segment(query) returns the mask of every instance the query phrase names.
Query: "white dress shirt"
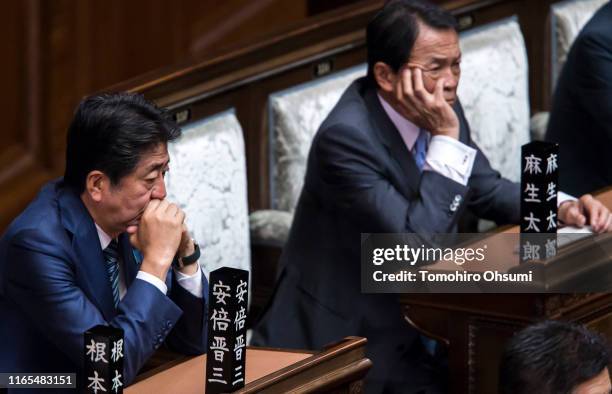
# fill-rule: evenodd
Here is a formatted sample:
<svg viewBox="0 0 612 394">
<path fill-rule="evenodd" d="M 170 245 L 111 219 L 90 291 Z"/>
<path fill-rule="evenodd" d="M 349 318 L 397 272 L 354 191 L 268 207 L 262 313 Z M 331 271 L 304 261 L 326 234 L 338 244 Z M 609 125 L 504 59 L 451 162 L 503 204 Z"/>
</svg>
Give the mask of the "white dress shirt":
<svg viewBox="0 0 612 394">
<path fill-rule="evenodd" d="M 423 169 L 436 172 L 461 184 L 466 186 L 471 174 L 477 151 L 474 149 L 451 137 L 437 135 L 437 136 L 430 137 L 430 141 L 426 156 L 426 160 Z M 421 129 L 400 114 L 378 94 L 378 97 L 383 108 L 390 119 L 399 132 L 406 146 L 410 152 L 413 152 L 413 148 Z M 559 207 L 563 202 L 576 200 L 576 198 L 561 191 L 557 193 L 557 202 Z"/>
<path fill-rule="evenodd" d="M 436 172 L 461 184 L 466 186 L 471 174 L 477 151 L 470 147 L 451 137 L 437 135 L 432 137 L 426 129 L 429 137 L 429 143 L 423 170 L 427 170 Z M 408 150 L 412 152 L 420 131 L 419 127 L 401 115 L 379 95 L 377 95 L 386 113 L 399 132 Z"/>
<path fill-rule="evenodd" d="M 178 282 L 182 287 L 198 298 L 202 298 L 202 281 L 199 264 L 197 262 L 197 272 L 192 275 L 187 275 L 173 268 L 175 274 Z M 143 280 L 151 284 L 161 291 L 165 295 L 167 292 L 167 286 L 162 280 L 155 276 L 146 272 L 139 270 L 135 278 L 138 279 Z M 124 273 L 124 262 L 120 255 L 118 259 L 119 279 L 119 291 L 120 299 L 123 299 L 127 291 Z M 113 239 L 107 234 L 95 223 L 102 251 L 106 248 Z"/>
</svg>

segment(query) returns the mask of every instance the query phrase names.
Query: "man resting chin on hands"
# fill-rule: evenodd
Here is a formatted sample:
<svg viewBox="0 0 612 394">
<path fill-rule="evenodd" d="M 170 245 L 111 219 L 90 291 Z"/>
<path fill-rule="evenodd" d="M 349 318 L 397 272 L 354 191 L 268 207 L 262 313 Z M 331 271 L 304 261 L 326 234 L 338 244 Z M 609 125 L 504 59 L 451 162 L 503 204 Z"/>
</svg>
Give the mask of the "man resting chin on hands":
<svg viewBox="0 0 612 394">
<path fill-rule="evenodd" d="M 164 176 L 169 167 L 167 143 L 179 137 L 181 130 L 158 108 L 138 95 L 120 93 L 93 96 L 83 100 L 77 109 L 68 132 L 65 176 L 45 185 L 38 196 L 10 226 L 0 242 L 0 329 L 0 372 L 77 373 L 77 381 L 82 381 L 84 332 L 97 325 L 111 325 L 124 330 L 124 368 L 121 373 L 123 383 L 129 384 L 156 349 L 163 345 L 185 354 L 202 354 L 206 345 L 206 302 L 208 283 L 198 263 L 199 248 L 189 236 L 184 222 L 186 216 L 177 205 L 166 200 Z"/>
</svg>

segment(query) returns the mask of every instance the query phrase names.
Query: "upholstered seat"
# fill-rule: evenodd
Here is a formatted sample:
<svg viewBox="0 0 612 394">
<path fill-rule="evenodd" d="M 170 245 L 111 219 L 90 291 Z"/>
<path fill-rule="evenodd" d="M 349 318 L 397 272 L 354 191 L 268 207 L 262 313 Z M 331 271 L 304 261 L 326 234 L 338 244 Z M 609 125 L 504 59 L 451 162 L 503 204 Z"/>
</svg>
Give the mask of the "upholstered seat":
<svg viewBox="0 0 612 394">
<path fill-rule="evenodd" d="M 552 58 L 552 84 L 553 88 L 564 64 L 572 44 L 580 31 L 588 21 L 602 5 L 609 0 L 569 0 L 553 4 L 551 8 Z"/>
<path fill-rule="evenodd" d="M 252 238 L 260 243 L 282 245 L 287 237 L 292 218 L 303 184 L 308 154 L 313 137 L 320 125 L 339 99 L 344 90 L 356 79 L 366 74 L 366 65 L 360 65 L 305 84 L 299 85 L 272 95 L 269 100 L 271 175 L 271 202 L 272 210 L 253 212 L 250 217 Z"/>
<path fill-rule="evenodd" d="M 318 128 L 338 101 L 342 93 L 352 81 L 366 74 L 366 68 L 364 64 L 319 80 L 294 87 L 288 90 L 276 93 L 270 97 L 270 127 L 272 144 L 271 148 L 272 162 L 272 207 L 284 211 L 291 212 L 295 209 L 303 184 L 306 166 L 306 162 L 312 139 Z"/>
<path fill-rule="evenodd" d="M 233 267 L 247 270 L 251 269 L 248 220 L 247 185 L 245 150 L 242 129 L 232 110 L 183 126 L 183 134 L 180 139 L 169 144 L 170 170 L 166 176 L 168 199 L 178 202 L 187 215 L 187 224 L 194 237 L 203 247 L 200 262 L 203 268 L 209 272 L 223 266 Z"/>
<path fill-rule="evenodd" d="M 472 137 L 489 159 L 491 165 L 505 177 L 515 181 L 520 180 L 520 158 L 521 146 L 530 141 L 529 127 L 528 64 L 524 41 L 518 24 L 515 18 L 510 18 L 467 31 L 460 36 L 460 44 L 462 52 L 462 71 L 458 94 L 471 128 Z"/>
</svg>

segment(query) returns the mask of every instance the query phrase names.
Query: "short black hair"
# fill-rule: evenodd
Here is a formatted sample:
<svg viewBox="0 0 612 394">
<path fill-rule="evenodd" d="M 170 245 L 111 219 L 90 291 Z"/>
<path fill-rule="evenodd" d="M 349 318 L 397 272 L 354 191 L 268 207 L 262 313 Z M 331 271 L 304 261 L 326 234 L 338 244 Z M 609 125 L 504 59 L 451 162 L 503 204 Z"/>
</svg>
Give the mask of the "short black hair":
<svg viewBox="0 0 612 394">
<path fill-rule="evenodd" d="M 382 62 L 391 67 L 394 72 L 398 72 L 401 67 L 409 58 L 419 32 L 419 21 L 432 28 L 443 30 L 452 29 L 458 32 L 458 26 L 455 18 L 451 13 L 432 3 L 422 0 L 391 0 L 371 19 L 367 26 L 366 37 L 368 69 L 367 74 L 370 81 L 374 81 L 374 65 L 378 62 Z"/>
<path fill-rule="evenodd" d="M 122 177 L 134 170 L 143 153 L 153 148 L 160 143 L 166 143 L 179 137 L 181 133 L 180 129 L 164 110 L 159 108 L 139 94 L 129 93 L 109 93 L 89 96 L 81 101 L 70 124 L 67 136 L 66 163 L 64 178 L 65 184 L 72 187 L 80 194 L 84 191 L 87 174 L 96 169 L 106 174 L 114 185 L 118 184 Z"/>
<path fill-rule="evenodd" d="M 500 366 L 499 392 L 503 394 L 521 394 L 525 393 L 554 394 L 570 394 L 576 386 L 595 377 L 605 369 L 610 361 L 610 357 L 608 344 L 604 338 L 582 326 L 566 322 L 552 321 L 547 321 L 527 327 L 515 334 L 506 346 Z"/>
</svg>

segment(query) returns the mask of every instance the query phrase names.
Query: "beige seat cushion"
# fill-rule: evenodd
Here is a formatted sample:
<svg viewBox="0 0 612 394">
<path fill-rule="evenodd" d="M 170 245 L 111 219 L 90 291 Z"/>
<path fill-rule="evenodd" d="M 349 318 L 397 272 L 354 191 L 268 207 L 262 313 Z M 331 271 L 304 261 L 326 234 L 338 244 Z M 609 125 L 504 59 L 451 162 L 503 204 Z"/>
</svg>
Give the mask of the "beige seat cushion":
<svg viewBox="0 0 612 394">
<path fill-rule="evenodd" d="M 520 180 L 520 158 L 521 146 L 530 141 L 530 131 L 528 84 L 528 67 L 526 51 L 522 34 L 515 18 L 508 18 L 462 33 L 460 37 L 460 44 L 462 52 L 462 72 L 458 94 L 471 127 L 472 137 L 488 158 L 493 168 L 499 171 L 506 178 L 516 181 Z"/>
<path fill-rule="evenodd" d="M 335 105 L 346 88 L 356 79 L 366 74 L 366 65 L 360 65 L 305 84 L 298 85 L 288 90 L 275 93 L 270 98 L 271 155 L 272 203 L 273 208 L 289 212 L 294 212 L 303 184 L 305 173 L 307 157 L 313 137 L 320 125 Z"/>
<path fill-rule="evenodd" d="M 202 250 L 201 264 L 208 272 L 224 266 L 250 270 L 250 251 L 245 150 L 242 129 L 232 110 L 184 126 L 182 138 L 169 144 L 170 170 L 166 176 L 168 195 L 168 199 L 178 202 L 187 215 L 187 223 L 195 239 L 200 243 Z"/>
</svg>

